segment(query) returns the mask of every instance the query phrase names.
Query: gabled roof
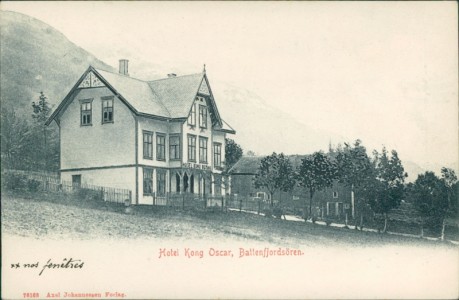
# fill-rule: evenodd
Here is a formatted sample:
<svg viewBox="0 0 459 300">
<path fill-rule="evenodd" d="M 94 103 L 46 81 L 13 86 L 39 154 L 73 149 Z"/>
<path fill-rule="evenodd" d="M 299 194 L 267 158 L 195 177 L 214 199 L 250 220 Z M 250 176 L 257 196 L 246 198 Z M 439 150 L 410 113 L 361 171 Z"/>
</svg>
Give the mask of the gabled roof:
<svg viewBox="0 0 459 300">
<path fill-rule="evenodd" d="M 159 97 L 164 105 L 170 113 L 171 117 L 179 118 L 182 117 L 188 117 L 190 109 L 203 79 L 203 73 L 167 78 L 148 82 L 148 83 L 151 88 Z"/>
<path fill-rule="evenodd" d="M 148 82 L 142 81 L 128 76 L 96 69 L 97 73 L 99 74 L 121 95 L 140 113 L 143 113 L 151 115 L 166 117 L 172 117 L 168 110 L 157 95 L 152 90 Z"/>
<path fill-rule="evenodd" d="M 49 125 L 71 100 L 73 92 L 77 89 L 86 76 L 91 72 L 97 76 L 102 83 L 106 86 L 126 104 L 135 114 L 166 119 L 187 119 L 193 103 L 203 81 L 208 85 L 208 81 L 205 72 L 189 75 L 173 77 L 151 81 L 144 81 L 120 74 L 97 69 L 90 66 L 77 82 L 70 92 L 59 105 L 45 124 Z M 230 133 L 235 133 L 234 129 L 221 119 L 210 89 L 210 111 L 213 123 L 217 124 L 218 130 Z"/>
</svg>

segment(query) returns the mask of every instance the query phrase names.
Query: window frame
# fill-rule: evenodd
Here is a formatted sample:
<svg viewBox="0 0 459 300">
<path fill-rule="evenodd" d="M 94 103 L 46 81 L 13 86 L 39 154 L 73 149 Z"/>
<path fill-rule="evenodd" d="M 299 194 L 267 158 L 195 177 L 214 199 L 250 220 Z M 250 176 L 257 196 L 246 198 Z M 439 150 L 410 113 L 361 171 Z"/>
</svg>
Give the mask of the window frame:
<svg viewBox="0 0 459 300">
<path fill-rule="evenodd" d="M 187 158 L 189 162 L 196 162 L 196 135 L 188 134 L 187 137 L 187 144 L 188 154 Z M 190 142 L 191 140 L 195 142 L 194 143 L 193 146 Z M 192 154 L 194 155 L 190 155 L 190 153 Z"/>
<path fill-rule="evenodd" d="M 156 135 L 156 160 L 161 161 L 166 161 L 166 134 L 157 132 Z M 160 144 L 159 142 L 162 138 L 163 143 Z M 162 153 L 162 157 L 160 156 Z"/>
<path fill-rule="evenodd" d="M 89 98 L 87 99 L 83 99 L 79 101 L 80 103 L 80 126 L 92 126 L 92 120 L 93 122 L 92 113 L 92 107 L 93 98 Z M 83 122 L 84 116 L 88 116 L 89 114 L 90 120 L 87 124 Z M 83 105 L 87 105 L 85 104 L 89 104 L 90 108 L 89 110 L 87 109 L 83 110 Z M 87 112 L 84 114 L 82 113 Z M 87 113 L 88 112 L 90 113 Z"/>
<path fill-rule="evenodd" d="M 166 171 L 164 170 L 157 169 L 156 172 L 156 195 L 159 196 L 165 196 L 166 194 Z"/>
<path fill-rule="evenodd" d="M 153 187 L 154 169 L 150 167 L 143 167 L 143 195 L 145 196 L 149 196 L 153 195 Z M 151 173 L 151 177 L 146 177 L 146 171 L 152 172 Z M 149 185 L 150 192 L 146 192 L 147 188 L 146 187 L 146 183 L 148 183 L 149 183 Z M 146 180 L 146 179 L 150 179 L 150 181 L 148 182 Z"/>
<path fill-rule="evenodd" d="M 222 167 L 222 157 L 221 153 L 222 143 L 214 142 L 213 145 L 213 160 L 214 167 Z M 220 149 L 219 150 L 217 153 L 216 149 Z M 218 161 L 217 159 L 218 156 Z"/>
<path fill-rule="evenodd" d="M 332 195 L 334 199 L 340 198 L 339 197 L 338 191 L 333 191 Z"/>
<path fill-rule="evenodd" d="M 143 139 L 143 158 L 146 159 L 153 160 L 153 139 L 154 133 L 151 131 L 144 130 L 142 131 Z M 147 141 L 146 143 L 145 137 L 148 136 L 152 139 L 151 140 L 150 142 Z M 146 145 L 149 146 L 150 153 L 146 153 L 149 151 L 146 151 Z M 148 155 L 149 154 L 151 155 Z"/>
<path fill-rule="evenodd" d="M 188 119 L 188 125 L 192 126 L 196 126 L 196 104 L 197 103 L 193 102 Z"/>
<path fill-rule="evenodd" d="M 205 105 L 199 104 L 199 126 L 204 129 L 208 127 L 207 112 L 207 106 Z"/>
<path fill-rule="evenodd" d="M 172 134 L 170 135 L 169 136 L 169 160 L 180 160 L 181 158 L 181 136 L 178 134 Z M 174 144 L 171 142 L 172 138 L 177 139 L 178 143 L 179 144 Z M 175 149 L 175 155 L 172 155 L 172 149 Z"/>
<path fill-rule="evenodd" d="M 199 163 L 206 164 L 208 163 L 208 139 L 209 138 L 200 136 L 199 139 Z M 204 141 L 205 148 L 201 146 L 201 141 Z M 204 154 L 206 155 L 203 155 Z M 205 159 L 202 159 L 203 158 Z"/>
<path fill-rule="evenodd" d="M 101 116 L 102 122 L 102 124 L 113 123 L 114 123 L 114 96 L 103 96 L 105 97 L 101 97 L 101 104 L 102 110 L 101 108 L 102 114 L 102 118 Z M 106 108 L 111 108 L 111 120 L 106 120 L 104 115 L 105 109 Z M 105 107 L 104 104 L 106 102 L 111 102 L 111 106 L 109 106 Z"/>
</svg>

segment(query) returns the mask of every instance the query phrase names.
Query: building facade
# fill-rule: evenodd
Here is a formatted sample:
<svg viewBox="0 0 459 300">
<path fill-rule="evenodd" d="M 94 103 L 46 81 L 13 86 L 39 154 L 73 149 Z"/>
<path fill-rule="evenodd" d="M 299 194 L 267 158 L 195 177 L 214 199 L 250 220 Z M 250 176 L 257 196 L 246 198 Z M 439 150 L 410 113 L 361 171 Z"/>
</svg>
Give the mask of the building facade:
<svg viewBox="0 0 459 300">
<path fill-rule="evenodd" d="M 315 192 L 313 199 L 313 212 L 317 217 L 324 218 L 330 218 L 345 219 L 346 213 L 350 219 L 354 216 L 354 197 L 350 188 L 335 181 L 332 186 L 323 190 Z M 230 169 L 232 188 L 232 192 L 243 198 L 249 197 L 251 198 L 255 197 L 259 198 L 260 193 L 266 194 L 266 190 L 262 188 L 258 189 L 254 187 L 253 181 L 263 157 L 252 157 L 244 156 Z M 273 195 L 273 199 L 275 203 L 281 203 L 286 208 L 291 208 L 302 211 L 297 213 L 303 215 L 306 208 L 305 203 L 309 204 L 309 192 L 300 186 L 295 186 L 293 191 L 287 193 L 283 192 L 278 192 Z M 288 158 L 295 169 L 301 164 L 301 159 L 305 156 L 293 155 Z"/>
<path fill-rule="evenodd" d="M 225 139 L 227 134 L 235 134 L 234 130 L 221 118 L 204 68 L 203 73 L 181 76 L 169 73 L 167 78 L 151 81 L 144 81 L 130 77 L 128 73 L 128 60 L 120 60 L 119 74 L 89 67 L 62 101 L 50 117 L 47 124 L 54 121 L 58 124 L 60 133 L 60 168 L 61 180 L 70 181 L 74 184 L 88 183 L 96 185 L 132 190 L 132 204 L 161 204 L 159 200 L 169 193 L 191 193 L 199 195 L 222 195 L 230 193 L 229 179 L 222 176 L 225 159 Z"/>
</svg>

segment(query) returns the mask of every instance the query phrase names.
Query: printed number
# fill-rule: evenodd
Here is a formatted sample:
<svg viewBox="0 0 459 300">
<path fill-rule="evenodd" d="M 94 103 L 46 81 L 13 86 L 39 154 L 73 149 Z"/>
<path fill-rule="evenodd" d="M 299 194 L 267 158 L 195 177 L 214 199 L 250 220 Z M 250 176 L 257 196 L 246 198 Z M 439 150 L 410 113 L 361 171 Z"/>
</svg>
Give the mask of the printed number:
<svg viewBox="0 0 459 300">
<path fill-rule="evenodd" d="M 39 293 L 23 293 L 23 298 L 39 298 Z"/>
</svg>

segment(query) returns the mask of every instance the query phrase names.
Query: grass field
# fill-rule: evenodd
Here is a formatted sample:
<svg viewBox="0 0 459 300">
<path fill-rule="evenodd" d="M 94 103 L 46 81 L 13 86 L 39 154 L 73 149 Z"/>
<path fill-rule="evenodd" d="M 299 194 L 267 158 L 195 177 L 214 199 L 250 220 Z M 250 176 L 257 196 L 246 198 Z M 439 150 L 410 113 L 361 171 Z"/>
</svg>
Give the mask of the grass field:
<svg viewBox="0 0 459 300">
<path fill-rule="evenodd" d="M 154 298 L 209 299 L 226 298 L 249 299 L 292 299 L 341 298 L 356 299 L 429 298 L 457 298 L 458 284 L 458 263 L 457 246 L 450 243 L 324 226 L 301 222 L 272 219 L 247 213 L 212 211 L 185 211 L 151 206 L 135 207 L 132 214 L 125 214 L 123 205 L 85 200 L 59 194 L 29 194 L 22 192 L 2 193 L 2 270 L 6 280 L 4 284 L 11 289 L 2 290 L 2 298 L 20 299 L 23 292 L 38 292 L 43 296 L 50 292 L 66 291 L 89 292 L 119 291 L 131 298 Z M 15 270 L 7 267 L 16 262 L 45 262 L 50 258 L 57 261 L 65 256 L 85 261 L 85 268 L 80 271 L 66 270 L 47 270 L 45 275 L 39 277 L 36 270 Z M 287 248 L 302 250 L 302 256 L 245 257 L 240 259 L 240 247 L 247 248 Z M 209 255 L 210 247 L 233 250 L 235 257 L 213 257 Z M 185 255 L 185 247 L 204 251 L 204 258 L 190 258 Z M 180 251 L 179 257 L 160 258 L 160 251 L 165 248 Z"/>
<path fill-rule="evenodd" d="M 148 239 L 205 240 L 214 239 L 232 241 L 240 241 L 249 240 L 284 246 L 334 246 L 338 244 L 362 246 L 372 246 L 390 244 L 422 244 L 432 246 L 444 246 L 448 244 L 414 238 L 397 236 L 315 225 L 309 223 L 293 222 L 232 211 L 227 212 L 215 211 L 189 211 L 175 210 L 164 207 L 136 206 L 131 214 L 126 214 L 122 205 L 90 200 L 81 200 L 61 194 L 22 194 L 9 192 L 2 194 L 2 231 L 8 234 L 34 238 L 81 239 L 119 238 L 140 239 Z"/>
</svg>

